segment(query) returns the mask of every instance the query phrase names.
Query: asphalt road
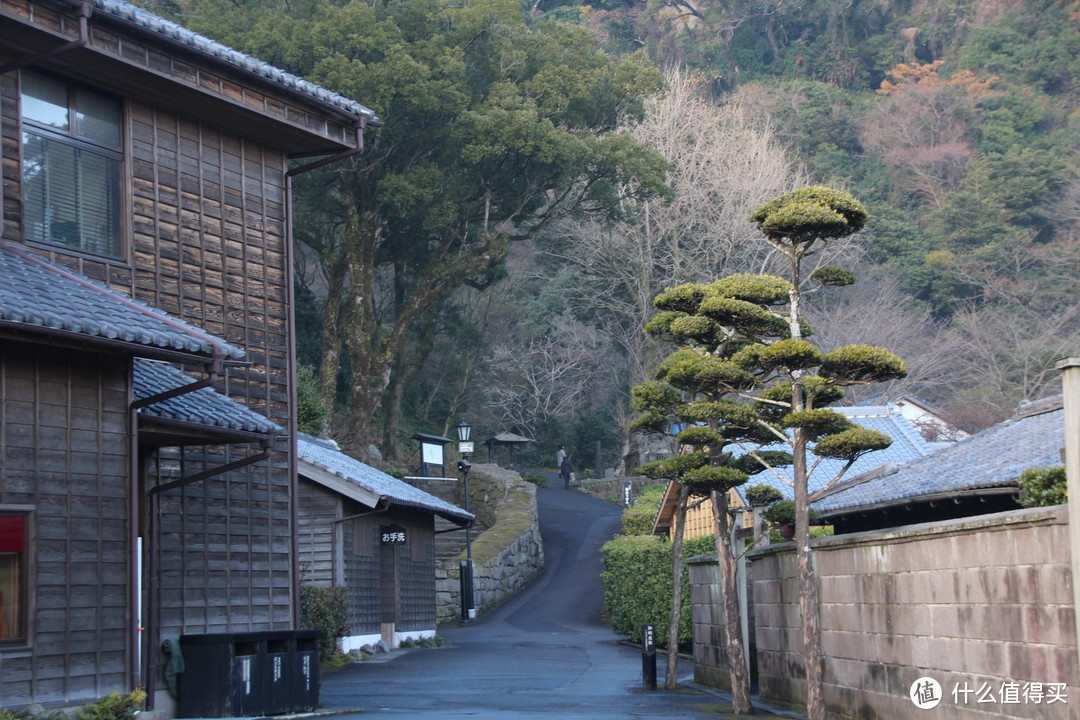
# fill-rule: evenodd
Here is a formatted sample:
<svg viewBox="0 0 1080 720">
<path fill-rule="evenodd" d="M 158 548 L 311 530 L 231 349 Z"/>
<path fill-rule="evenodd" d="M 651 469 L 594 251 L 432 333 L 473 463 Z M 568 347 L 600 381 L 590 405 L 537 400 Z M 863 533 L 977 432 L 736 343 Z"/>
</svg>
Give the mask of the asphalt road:
<svg viewBox="0 0 1080 720">
<path fill-rule="evenodd" d="M 591 720 L 666 719 L 716 720 L 727 703 L 725 698 L 693 688 L 647 692 L 642 690 L 642 664 L 640 651 L 622 644 L 601 621 L 600 546 L 618 532 L 622 508 L 573 490 L 552 487 L 539 490 L 540 526 L 545 545 L 546 569 L 524 590 L 501 607 L 465 626 L 443 629 L 438 633 L 452 644 L 443 648 L 401 650 L 324 675 L 320 698 L 325 708 L 362 709 L 362 718 L 410 718 L 528 720 L 587 718 Z M 663 686 L 664 658 L 658 657 L 658 683 Z M 689 661 L 683 660 L 680 674 L 693 675 Z"/>
</svg>

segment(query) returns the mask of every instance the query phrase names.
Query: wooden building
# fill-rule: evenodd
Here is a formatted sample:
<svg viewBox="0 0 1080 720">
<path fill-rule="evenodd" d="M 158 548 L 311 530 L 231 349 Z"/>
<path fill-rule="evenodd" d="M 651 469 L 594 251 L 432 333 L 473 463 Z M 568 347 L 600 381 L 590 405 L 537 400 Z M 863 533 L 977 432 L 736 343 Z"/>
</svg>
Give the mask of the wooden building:
<svg viewBox="0 0 1080 720">
<path fill-rule="evenodd" d="M 300 480 L 299 555 L 303 581 L 322 587 L 346 587 L 353 612 L 348 635 L 342 641 L 345 652 L 383 640 L 391 647 L 397 647 L 402 639 L 433 637 L 436 632 L 436 561 L 435 548 L 436 516 L 453 523 L 445 530 L 462 529 L 473 524 L 474 515 L 340 452 L 335 443 L 301 434 L 297 442 Z"/>
<path fill-rule="evenodd" d="M 297 623 L 295 400 L 291 294 L 290 175 L 311 168 L 290 162 L 295 157 L 334 157 L 358 151 L 371 110 L 118 0 L 0 0 L 0 126 L 2 130 L 3 218 L 0 251 L 0 609 L 0 707 L 69 706 L 143 686 L 154 703 L 164 702 L 161 641 L 183 634 L 288 629 Z"/>
</svg>

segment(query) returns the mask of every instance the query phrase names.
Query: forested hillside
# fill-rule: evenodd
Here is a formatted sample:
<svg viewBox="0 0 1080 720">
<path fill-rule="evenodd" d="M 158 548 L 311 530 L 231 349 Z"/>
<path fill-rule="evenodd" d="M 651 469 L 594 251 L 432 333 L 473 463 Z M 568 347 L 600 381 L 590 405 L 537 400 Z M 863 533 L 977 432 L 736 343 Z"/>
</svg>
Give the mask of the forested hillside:
<svg viewBox="0 0 1080 720">
<path fill-rule="evenodd" d="M 319 402 L 334 407 L 331 432 L 361 456 L 372 442 L 393 459 L 400 438 L 417 431 L 445 433 L 463 417 L 477 426 L 479 440 L 506 429 L 537 438 L 538 459 L 562 442 L 586 465 L 599 441 L 605 466 L 621 459 L 628 388 L 650 376 L 661 353 L 642 333 L 654 294 L 672 283 L 713 279 L 731 272 L 768 270 L 773 261 L 746 217 L 764 200 L 811 181 L 843 188 L 860 198 L 871 212 L 867 230 L 834 251 L 860 278 L 854 289 L 810 297 L 810 315 L 822 349 L 857 342 L 887 347 L 906 359 L 910 375 L 886 389 L 891 397 L 912 393 L 945 410 L 965 430 L 977 429 L 1008 416 L 1019 402 L 1059 391 L 1054 359 L 1079 350 L 1080 308 L 1073 289 L 1080 268 L 1077 79 L 1080 75 L 1080 3 L 1060 0 L 850 0 L 683 0 L 578 4 L 556 0 L 471 2 L 299 0 L 155 0 L 148 8 L 373 107 L 386 126 L 368 129 L 365 155 L 298 179 L 296 234 L 303 247 L 300 277 L 301 355 L 317 377 Z"/>
</svg>

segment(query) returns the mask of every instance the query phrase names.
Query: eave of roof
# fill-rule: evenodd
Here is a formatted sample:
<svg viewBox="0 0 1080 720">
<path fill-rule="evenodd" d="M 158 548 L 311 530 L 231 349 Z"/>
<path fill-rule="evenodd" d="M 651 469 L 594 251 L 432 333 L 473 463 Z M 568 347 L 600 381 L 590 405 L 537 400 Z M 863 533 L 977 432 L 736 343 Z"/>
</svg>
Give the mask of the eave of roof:
<svg viewBox="0 0 1080 720">
<path fill-rule="evenodd" d="M 298 433 L 297 452 L 300 474 L 330 489 L 352 498 L 370 507 L 374 507 L 376 501 L 381 500 L 387 504 L 415 508 L 429 511 L 462 526 L 471 525 L 475 519 L 474 515 L 445 501 L 361 462 L 341 452 L 335 442 Z"/>
<path fill-rule="evenodd" d="M 1021 406 L 1013 418 L 961 440 L 949 447 L 880 475 L 838 485 L 814 504 L 814 508 L 824 518 L 898 505 L 973 494 L 996 494 L 1015 491 L 1017 479 L 1024 469 L 1060 464 L 1060 450 L 1063 446 L 1063 415 L 1060 398 L 1049 398 Z"/>
<path fill-rule="evenodd" d="M 221 44 L 184 27 L 122 0 L 93 0 L 98 9 L 110 15 L 134 24 L 160 36 L 187 46 L 205 55 L 227 63 L 254 75 L 267 79 L 289 90 L 317 100 L 352 115 L 365 117 L 370 122 L 376 124 L 380 122 L 374 111 L 360 103 L 323 88 L 303 78 L 293 75 L 271 65 Z"/>
<path fill-rule="evenodd" d="M 245 353 L 196 327 L 48 261 L 14 244 L 0 239 L 0 327 L 28 334 L 57 338 L 69 341 L 76 340 L 132 355 L 201 362 L 198 358 L 242 359 Z"/>
<path fill-rule="evenodd" d="M 139 407 L 140 423 L 145 418 L 173 434 L 212 435 L 226 435 L 232 438 L 260 439 L 283 432 L 283 428 L 245 406 L 208 387 L 203 387 L 190 392 Z M 136 358 L 133 364 L 133 395 L 136 400 L 144 400 L 173 389 L 194 383 L 195 379 L 175 367 L 165 363 Z"/>
<path fill-rule="evenodd" d="M 509 432 L 502 432 L 484 442 L 487 444 L 501 443 L 505 444 L 518 444 L 535 442 L 534 440 Z"/>
</svg>

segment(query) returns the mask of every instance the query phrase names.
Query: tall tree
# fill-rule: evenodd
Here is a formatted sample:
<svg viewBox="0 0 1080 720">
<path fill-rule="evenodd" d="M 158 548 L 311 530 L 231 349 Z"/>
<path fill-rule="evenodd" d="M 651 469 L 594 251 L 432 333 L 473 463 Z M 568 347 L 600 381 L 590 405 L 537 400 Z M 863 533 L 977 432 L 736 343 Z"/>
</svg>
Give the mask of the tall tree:
<svg viewBox="0 0 1080 720">
<path fill-rule="evenodd" d="M 247 35 L 237 35 L 245 48 L 339 93 L 365 102 L 386 122 L 382 129 L 365 132 L 366 150 L 358 159 L 338 164 L 296 189 L 301 202 L 318 203 L 318 213 L 342 218 L 325 233 L 298 233 L 324 258 L 327 296 L 321 378 L 324 399 L 332 399 L 343 346 L 351 369 L 345 426 L 334 430 L 348 448 L 365 457 L 375 433 L 372 425 L 412 326 L 462 284 L 487 282 L 486 272 L 503 259 L 510 241 L 530 236 L 554 219 L 575 213 L 604 213 L 616 205 L 622 192 L 649 194 L 662 189 L 664 161 L 626 135 L 613 132 L 622 118 L 640 114 L 640 96 L 660 86 L 661 74 L 637 58 L 616 59 L 601 53 L 587 30 L 554 21 L 528 26 L 518 2 L 491 0 L 450 5 L 432 0 L 405 0 L 398 2 L 319 2 L 305 19 L 289 17 L 287 9 L 258 18 Z"/>
<path fill-rule="evenodd" d="M 804 338 L 809 334 L 801 306 L 804 282 L 843 286 L 854 281 L 850 271 L 826 266 L 803 278 L 803 262 L 830 241 L 861 230 L 867 216 L 864 207 L 849 194 L 814 185 L 783 195 L 759 207 L 750 217 L 764 235 L 766 243 L 788 261 L 788 279 L 770 275 L 734 275 L 712 283 L 693 283 L 672 288 L 658 295 L 655 303 L 662 312 L 647 325 L 648 331 L 668 338 L 682 346 L 661 364 L 657 380 L 636 387 L 635 402 L 642 414 L 633 426 L 639 431 L 666 432 L 675 417 L 685 426 L 676 439 L 692 451 L 676 460 L 645 465 L 641 471 L 655 477 L 674 470 L 691 495 L 711 493 L 716 502 L 717 553 L 721 563 L 732 689 L 738 698 L 746 691 L 735 581 L 735 552 L 731 549 L 727 523 L 727 491 L 744 481 L 748 472 L 776 469 L 779 464 L 791 464 L 796 510 L 796 544 L 808 713 L 811 720 L 823 720 L 822 661 L 816 582 L 809 538 L 809 504 L 836 481 L 864 453 L 889 446 L 889 437 L 860 427 L 826 406 L 843 398 L 844 387 L 891 380 L 907 373 L 903 361 L 887 350 L 863 345 L 845 346 L 824 354 Z M 819 463 L 808 464 L 808 453 L 843 460 L 840 470 L 811 493 L 809 481 Z M 776 442 L 791 452 L 760 449 Z"/>
<path fill-rule="evenodd" d="M 689 498 L 711 497 L 715 504 L 714 537 L 722 575 L 721 593 L 725 611 L 726 646 L 733 699 L 733 712 L 750 713 L 750 688 L 736 581 L 737 548 L 732 546 L 728 510 L 728 492 L 753 474 L 791 461 L 785 453 L 765 452 L 762 447 L 775 441 L 773 434 L 762 429 L 749 405 L 737 401 L 738 394 L 751 391 L 757 384 L 757 378 L 731 359 L 733 351 L 746 344 L 764 342 L 784 326 L 775 322 L 747 324 L 733 332 L 722 331 L 709 311 L 715 304 L 730 300 L 750 305 L 748 298 L 769 305 L 787 298 L 787 285 L 774 278 L 739 275 L 709 284 L 691 283 L 668 289 L 654 299 L 661 312 L 645 329 L 679 347 L 661 363 L 656 380 L 641 383 L 633 389 L 633 405 L 641 414 L 630 427 L 634 432 L 673 434 L 683 450 L 677 456 L 644 465 L 636 471 L 646 476 L 680 483 L 673 548 L 673 578 L 677 588 L 681 582 L 683 520 Z M 665 687 L 675 688 L 677 655 L 677 624 L 673 623 L 669 641 L 669 670 Z M 676 593 L 671 611 L 677 618 L 680 599 Z M 751 454 L 731 452 L 737 446 L 754 449 Z"/>
<path fill-rule="evenodd" d="M 787 327 L 771 343 L 747 345 L 738 351 L 735 363 L 756 373 L 769 384 L 756 395 L 760 421 L 790 445 L 796 512 L 796 547 L 808 718 L 812 720 L 824 720 L 822 649 L 818 616 L 818 590 L 810 544 L 809 511 L 811 502 L 832 486 L 861 454 L 889 446 L 892 440 L 880 433 L 859 427 L 843 416 L 822 406 L 838 401 L 847 386 L 888 381 L 906 375 L 905 362 L 885 349 L 862 345 L 846 346 L 824 354 L 805 338 L 801 296 L 804 281 L 841 286 L 855 281 L 850 272 L 841 268 L 820 268 L 804 279 L 802 263 L 832 239 L 846 237 L 861 230 L 868 216 L 863 206 L 849 194 L 820 186 L 809 186 L 775 198 L 756 210 L 751 217 L 763 234 L 767 244 L 788 260 L 787 312 L 777 313 L 735 302 L 717 302 L 715 311 L 710 307 L 710 316 L 726 330 L 781 319 Z M 841 471 L 811 494 L 808 480 L 815 467 L 806 464 L 811 441 L 814 455 L 845 460 Z"/>
</svg>

